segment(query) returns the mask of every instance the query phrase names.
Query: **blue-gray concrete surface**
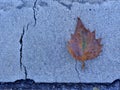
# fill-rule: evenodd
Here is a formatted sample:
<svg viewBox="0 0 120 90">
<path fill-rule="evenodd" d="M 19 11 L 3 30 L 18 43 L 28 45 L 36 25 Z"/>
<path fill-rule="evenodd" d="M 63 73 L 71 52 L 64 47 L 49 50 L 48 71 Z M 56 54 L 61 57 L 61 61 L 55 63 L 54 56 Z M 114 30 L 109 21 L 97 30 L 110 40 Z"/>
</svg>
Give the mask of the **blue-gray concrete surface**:
<svg viewBox="0 0 120 90">
<path fill-rule="evenodd" d="M 111 82 L 116 79 L 120 79 L 120 52 L 119 54 L 120 48 L 120 17 L 119 19 L 120 13 L 120 0 L 90 0 L 92 1 L 86 0 L 29 0 L 0 0 L 0 40 L 0 68 L 1 66 L 0 75 L 0 81 L 14 81 L 14 80 L 27 77 L 32 79 L 38 82 Z M 86 27 L 90 29 L 91 31 L 96 30 L 96 38 L 102 38 L 103 50 L 101 54 L 97 58 L 92 60 L 86 61 L 86 65 L 84 70 L 81 70 L 81 62 L 74 60 L 68 52 L 67 47 L 66 49 L 67 42 L 70 38 L 71 33 L 73 33 L 76 25 L 77 17 L 80 17 Z M 20 57 L 21 58 L 22 70 L 20 67 Z M 18 41 L 22 38 L 22 42 Z"/>
</svg>

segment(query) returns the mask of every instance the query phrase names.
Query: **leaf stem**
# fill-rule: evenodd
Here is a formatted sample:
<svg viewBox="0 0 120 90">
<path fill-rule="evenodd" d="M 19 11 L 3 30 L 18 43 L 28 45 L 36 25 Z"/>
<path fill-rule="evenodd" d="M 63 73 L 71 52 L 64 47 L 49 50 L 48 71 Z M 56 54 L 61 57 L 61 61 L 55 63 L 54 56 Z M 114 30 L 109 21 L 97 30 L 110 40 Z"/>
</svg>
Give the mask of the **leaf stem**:
<svg viewBox="0 0 120 90">
<path fill-rule="evenodd" d="M 86 62 L 82 61 L 82 67 L 80 68 L 84 69 L 85 65 L 85 63 Z"/>
</svg>

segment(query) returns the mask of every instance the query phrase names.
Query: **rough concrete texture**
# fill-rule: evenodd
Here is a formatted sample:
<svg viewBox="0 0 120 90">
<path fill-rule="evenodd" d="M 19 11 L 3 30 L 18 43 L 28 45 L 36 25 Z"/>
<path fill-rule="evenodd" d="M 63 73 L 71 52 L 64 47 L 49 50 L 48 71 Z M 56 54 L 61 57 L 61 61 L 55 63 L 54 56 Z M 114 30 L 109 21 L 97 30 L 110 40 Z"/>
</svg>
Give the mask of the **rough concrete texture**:
<svg viewBox="0 0 120 90">
<path fill-rule="evenodd" d="M 20 67 L 20 49 L 21 45 L 19 41 L 20 41 L 20 39 L 24 25 L 27 25 L 28 23 L 28 22 L 32 21 L 33 17 L 33 13 L 32 11 L 34 10 L 27 8 L 23 8 L 25 9 L 20 10 L 16 8 L 14 8 L 17 3 L 19 3 L 18 5 L 21 3 L 14 0 L 14 2 L 7 0 L 5 1 L 0 1 L 0 69 L 1 67 L 0 72 L 0 82 L 3 81 L 1 82 L 8 81 L 14 81 L 18 79 L 25 78 L 24 71 L 23 69 L 21 72 Z"/>
<path fill-rule="evenodd" d="M 0 18 L 2 21 L 0 24 L 1 29 L 0 34 L 1 38 L 0 39 L 0 58 L 1 66 L 3 70 L 0 71 L 0 81 L 8 81 L 15 80 L 21 78 L 30 78 L 38 82 L 111 82 L 116 79 L 120 78 L 120 52 L 119 54 L 120 48 L 120 18 L 119 19 L 120 13 L 120 1 L 109 0 L 105 1 L 101 0 L 90 0 L 92 1 L 83 0 L 86 3 L 80 2 L 81 0 L 22 0 L 18 2 L 14 0 L 9 1 L 0 1 Z M 86 27 L 90 29 L 91 31 L 96 30 L 96 38 L 102 38 L 103 50 L 99 57 L 92 60 L 86 61 L 86 65 L 84 70 L 81 70 L 81 62 L 74 60 L 68 52 L 67 47 L 66 49 L 67 42 L 70 38 L 71 33 L 73 33 L 76 25 L 77 17 L 80 17 Z M 21 61 L 21 68 L 20 70 L 20 59 Z M 9 73 L 9 78 L 8 76 Z"/>
</svg>

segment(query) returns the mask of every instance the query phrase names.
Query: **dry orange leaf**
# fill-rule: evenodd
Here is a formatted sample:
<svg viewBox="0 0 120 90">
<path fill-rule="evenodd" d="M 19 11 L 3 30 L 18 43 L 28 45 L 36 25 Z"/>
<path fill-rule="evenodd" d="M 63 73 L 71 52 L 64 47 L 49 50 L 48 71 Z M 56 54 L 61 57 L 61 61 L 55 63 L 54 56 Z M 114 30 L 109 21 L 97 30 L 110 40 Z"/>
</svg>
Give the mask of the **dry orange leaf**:
<svg viewBox="0 0 120 90">
<path fill-rule="evenodd" d="M 67 45 L 69 53 L 77 60 L 79 60 L 83 62 L 82 64 L 82 68 L 84 68 L 85 64 L 84 62 L 85 60 L 89 60 L 94 58 L 98 56 L 102 50 L 100 49 L 102 49 L 102 45 L 100 44 L 101 40 L 101 38 L 97 39 L 95 37 L 95 31 L 91 32 L 90 32 L 88 28 L 87 30 L 80 19 L 79 17 L 78 19 L 76 29 L 74 34 L 71 34 L 71 38 L 69 42 L 68 40 L 68 45 Z"/>
</svg>

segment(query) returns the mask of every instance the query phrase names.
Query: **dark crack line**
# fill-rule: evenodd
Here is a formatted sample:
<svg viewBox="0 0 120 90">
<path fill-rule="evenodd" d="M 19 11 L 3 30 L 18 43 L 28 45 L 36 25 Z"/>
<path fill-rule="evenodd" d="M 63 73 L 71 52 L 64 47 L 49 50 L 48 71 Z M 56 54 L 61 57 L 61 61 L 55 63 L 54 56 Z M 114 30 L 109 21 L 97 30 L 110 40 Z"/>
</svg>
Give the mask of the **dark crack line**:
<svg viewBox="0 0 120 90">
<path fill-rule="evenodd" d="M 76 59 L 75 68 L 75 69 L 77 73 L 79 79 L 80 81 L 80 76 L 79 71 L 77 67 L 77 61 Z"/>
<path fill-rule="evenodd" d="M 66 3 L 59 1 L 61 0 L 53 0 L 56 1 L 60 4 L 65 7 L 69 10 L 71 10 L 72 6 L 72 2 L 71 4 L 64 4 Z"/>
<path fill-rule="evenodd" d="M 60 4 L 64 6 L 68 9 L 71 10 L 72 4 L 68 4 L 68 5 L 62 2 L 59 2 Z"/>
<path fill-rule="evenodd" d="M 20 49 L 20 68 L 22 71 L 22 56 L 23 44 L 23 39 L 25 32 L 25 27 L 23 27 L 23 32 L 22 33 L 19 41 L 21 46 Z"/>
<path fill-rule="evenodd" d="M 36 8 L 37 0 L 35 0 L 34 4 L 33 5 L 33 14 L 34 22 L 34 26 L 35 26 L 37 22 L 36 13 Z"/>
<path fill-rule="evenodd" d="M 98 1 L 100 0 L 96 1 L 98 0 L 95 1 L 87 0 L 88 1 L 84 0 L 70 0 L 68 1 L 72 3 L 71 4 L 75 2 L 82 4 L 88 3 L 91 4 L 100 4 L 105 2 L 109 0 L 104 0 Z M 62 6 L 66 6 L 69 7 L 71 5 L 67 5 L 63 2 L 65 1 L 59 0 L 54 0 L 52 1 L 56 1 L 61 4 L 61 1 L 64 5 Z"/>
<path fill-rule="evenodd" d="M 23 66 L 24 69 L 25 79 L 27 79 L 27 71 L 26 67 L 22 62 L 23 52 L 22 54 L 23 50 L 23 40 L 25 33 L 25 25 L 23 28 L 23 31 L 20 38 L 19 42 L 21 46 L 20 49 L 20 67 L 21 71 Z M 28 25 L 27 23 L 27 27 L 28 29 Z"/>
<path fill-rule="evenodd" d="M 25 75 L 25 79 L 27 79 L 27 74 L 28 76 L 26 66 L 22 64 L 23 66 Z"/>
</svg>

